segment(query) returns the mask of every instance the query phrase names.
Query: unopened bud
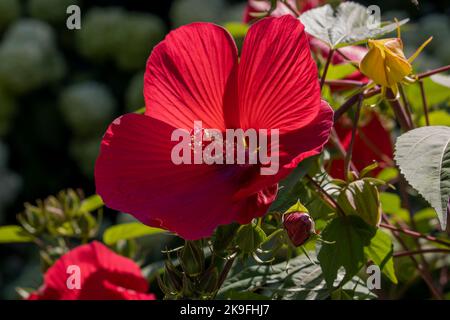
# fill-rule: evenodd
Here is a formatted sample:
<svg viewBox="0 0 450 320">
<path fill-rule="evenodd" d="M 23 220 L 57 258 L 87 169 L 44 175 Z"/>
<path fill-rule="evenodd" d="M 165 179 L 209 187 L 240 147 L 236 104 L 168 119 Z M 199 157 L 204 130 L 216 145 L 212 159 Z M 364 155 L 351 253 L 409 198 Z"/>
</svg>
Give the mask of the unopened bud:
<svg viewBox="0 0 450 320">
<path fill-rule="evenodd" d="M 180 258 L 180 262 L 184 272 L 191 277 L 197 277 L 203 272 L 204 268 L 205 258 L 201 247 L 196 243 L 192 241 L 186 241 L 185 245 L 181 252 Z"/>
<path fill-rule="evenodd" d="M 304 244 L 315 232 L 315 224 L 309 214 L 305 212 L 292 212 L 286 213 L 283 217 L 283 223 L 289 237 L 293 244 L 298 247 Z"/>
</svg>

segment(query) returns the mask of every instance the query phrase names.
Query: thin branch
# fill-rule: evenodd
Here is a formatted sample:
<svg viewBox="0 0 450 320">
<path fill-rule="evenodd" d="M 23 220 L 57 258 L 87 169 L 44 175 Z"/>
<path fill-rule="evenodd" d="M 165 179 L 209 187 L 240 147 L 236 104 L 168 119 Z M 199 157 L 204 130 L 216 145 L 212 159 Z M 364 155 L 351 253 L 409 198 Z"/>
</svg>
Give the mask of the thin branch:
<svg viewBox="0 0 450 320">
<path fill-rule="evenodd" d="M 415 127 L 415 125 L 412 119 L 412 112 L 411 107 L 409 103 L 403 87 L 400 83 L 398 87 L 402 100 L 403 104 L 405 108 L 406 113 L 408 114 L 408 118 L 410 119 L 410 123 L 413 128 Z"/>
<path fill-rule="evenodd" d="M 289 2 L 285 0 L 286 1 L 280 1 L 297 17 L 301 16 L 300 15 L 300 14 Z"/>
<path fill-rule="evenodd" d="M 342 79 L 340 80 L 325 80 L 325 84 L 333 86 L 341 86 L 362 87 L 366 85 L 368 83 L 364 82 L 355 80 L 348 80 Z"/>
<path fill-rule="evenodd" d="M 337 150 L 341 155 L 343 159 L 346 159 L 347 157 L 347 152 L 343 146 L 339 137 L 334 127 L 333 127 L 331 131 L 330 141 L 333 143 Z M 356 167 L 352 161 L 350 159 L 349 163 L 351 168 L 355 173 L 359 173 L 358 169 Z"/>
<path fill-rule="evenodd" d="M 441 300 L 444 298 L 442 296 L 435 286 L 432 279 L 431 275 L 426 272 L 423 267 L 413 255 L 408 255 L 418 271 L 430 290 L 432 294 L 436 299 Z M 401 237 L 398 230 L 394 230 L 388 227 L 396 228 L 390 225 L 389 221 L 385 215 L 383 214 L 382 218 L 385 223 L 380 224 L 380 226 L 386 227 L 391 230 L 393 235 L 401 245 L 405 251 L 410 251 L 404 240 Z"/>
<path fill-rule="evenodd" d="M 404 132 L 411 130 L 412 128 L 411 122 L 413 120 L 409 118 L 403 107 L 400 103 L 395 97 L 392 91 L 393 90 L 388 89 L 387 92 L 387 99 L 390 104 L 399 123 Z"/>
<path fill-rule="evenodd" d="M 436 248 L 432 248 L 434 249 L 426 249 L 410 251 L 404 251 L 398 252 L 393 254 L 393 257 L 402 257 L 416 255 L 421 255 L 427 253 L 450 253 L 450 249 Z"/>
<path fill-rule="evenodd" d="M 320 88 L 323 88 L 328 70 L 329 66 L 331 62 L 332 57 L 334 53 L 334 49 L 331 49 L 328 54 L 327 60 L 325 65 L 323 73 L 321 77 L 320 86 Z"/>
<path fill-rule="evenodd" d="M 450 70 L 450 65 L 446 65 L 448 66 L 445 66 L 438 68 L 422 73 L 418 74 L 418 79 L 422 79 L 436 74 L 444 72 Z"/>
<path fill-rule="evenodd" d="M 355 115 L 354 122 L 353 120 L 352 134 L 350 144 L 348 149 L 346 155 L 344 163 L 344 169 L 345 177 L 348 177 L 348 174 L 350 170 L 350 166 L 352 157 L 353 149 L 356 133 L 358 126 L 361 110 L 361 108 L 363 100 L 363 96 L 361 95 L 360 94 Z"/>
<path fill-rule="evenodd" d="M 310 175 L 306 175 L 307 180 L 312 183 L 318 192 L 323 196 L 325 201 L 332 207 L 336 209 L 338 214 L 341 215 L 345 215 L 344 212 L 337 202 L 329 193 L 324 190 L 322 186 L 313 179 Z"/>
<path fill-rule="evenodd" d="M 363 93 L 358 93 L 349 98 L 348 100 L 337 109 L 335 110 L 334 117 L 334 122 L 337 122 L 339 118 L 351 108 L 359 99 L 362 94 Z"/>
<path fill-rule="evenodd" d="M 398 232 L 417 238 L 421 238 L 437 243 L 450 247 L 450 242 L 444 241 L 446 240 L 439 239 L 435 237 L 427 235 L 411 230 L 403 228 L 398 228 L 393 226 L 389 224 L 381 223 L 380 226 L 387 229 Z"/>
<path fill-rule="evenodd" d="M 427 126 L 430 126 L 430 122 L 429 118 L 427 102 L 425 93 L 423 81 L 421 80 L 418 81 L 419 84 L 422 100 L 423 109 Z"/>
</svg>

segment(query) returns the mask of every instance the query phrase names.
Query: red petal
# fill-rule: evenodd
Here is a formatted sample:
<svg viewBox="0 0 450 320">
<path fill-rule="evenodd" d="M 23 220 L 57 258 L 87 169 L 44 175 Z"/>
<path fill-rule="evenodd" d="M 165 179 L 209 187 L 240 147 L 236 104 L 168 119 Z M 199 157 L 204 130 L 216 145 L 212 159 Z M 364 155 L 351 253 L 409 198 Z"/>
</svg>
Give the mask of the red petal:
<svg viewBox="0 0 450 320">
<path fill-rule="evenodd" d="M 116 120 L 109 128 L 102 142 L 100 155 L 97 161 L 95 176 L 97 191 L 103 199 L 108 207 L 132 214 L 144 224 L 165 228 L 187 239 L 196 239 L 210 235 L 219 224 L 226 224 L 234 220 L 231 197 L 238 185 L 233 182 L 240 169 L 234 166 L 226 165 L 187 164 L 175 165 L 171 159 L 171 150 L 178 142 L 171 142 L 172 127 L 158 120 L 143 115 L 129 114 Z"/>
<path fill-rule="evenodd" d="M 236 210 L 239 214 L 236 220 L 241 224 L 247 224 L 251 222 L 253 218 L 264 216 L 267 212 L 267 211 L 272 203 L 276 198 L 277 193 L 278 189 L 278 183 L 271 186 L 262 190 L 243 200 L 236 206 Z"/>
<path fill-rule="evenodd" d="M 143 277 L 140 269 L 135 262 L 117 254 L 98 242 L 92 242 L 92 243 L 80 246 L 74 249 L 63 256 L 46 272 L 44 279 L 44 287 L 36 293 L 43 299 L 60 299 L 64 300 L 81 299 L 111 299 L 115 294 L 102 284 L 107 281 L 121 287 L 138 292 L 145 293 L 148 289 L 148 285 L 146 281 Z M 69 268 L 71 266 L 78 266 L 80 273 L 80 289 L 72 288 L 68 288 L 67 282 L 72 273 Z"/>
<path fill-rule="evenodd" d="M 239 96 L 240 119 L 242 128 L 269 129 L 279 129 L 281 133 L 306 126 L 315 119 L 320 107 L 320 91 L 316 64 L 311 56 L 307 37 L 303 26 L 299 20 L 287 15 L 280 18 L 265 18 L 254 24 L 250 29 L 244 42 L 239 69 L 239 80 L 238 84 Z"/>
<path fill-rule="evenodd" d="M 194 121 L 201 120 L 205 128 L 225 129 L 223 110 L 226 104 L 237 104 L 235 96 L 227 97 L 226 88 L 230 77 L 236 69 L 238 59 L 236 45 L 228 32 L 221 27 L 210 23 L 194 23 L 179 28 L 171 32 L 164 41 L 155 47 L 148 61 L 144 84 L 144 93 L 146 104 L 146 114 L 167 123 L 176 128 L 192 128 Z M 230 86 L 235 85 L 235 78 L 230 81 Z M 229 93 L 233 95 L 235 90 L 231 88 Z"/>
<path fill-rule="evenodd" d="M 319 154 L 329 139 L 331 129 L 333 125 L 333 111 L 326 101 L 322 101 L 319 112 L 314 120 L 307 126 L 291 132 L 280 135 L 279 158 L 279 172 L 275 175 L 261 175 L 257 174 L 250 183 L 245 186 L 235 195 L 235 199 L 239 199 L 243 197 L 247 197 L 255 192 L 270 186 L 284 178 L 295 169 L 300 162 L 306 158 Z"/>
</svg>

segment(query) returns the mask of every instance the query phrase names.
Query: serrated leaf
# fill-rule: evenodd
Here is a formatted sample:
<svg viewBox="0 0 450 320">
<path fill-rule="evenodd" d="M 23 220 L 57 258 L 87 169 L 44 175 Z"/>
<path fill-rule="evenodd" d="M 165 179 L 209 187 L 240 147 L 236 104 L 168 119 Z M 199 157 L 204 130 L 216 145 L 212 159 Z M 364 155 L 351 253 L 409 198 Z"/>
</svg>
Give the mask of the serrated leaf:
<svg viewBox="0 0 450 320">
<path fill-rule="evenodd" d="M 325 280 L 329 286 L 336 280 L 341 267 L 345 270 L 344 282 L 350 279 L 357 274 L 366 261 L 365 252 L 364 254 L 365 247 L 369 246 L 372 238 L 376 235 L 376 228 L 368 225 L 361 218 L 351 215 L 344 217 L 339 217 L 332 220 L 321 233 L 321 237 L 325 241 L 321 247 L 318 255 L 318 259 L 322 268 Z"/>
<path fill-rule="evenodd" d="M 226 297 L 229 292 L 252 292 L 258 289 L 262 289 L 266 292 L 272 293 L 274 298 L 290 300 L 320 300 L 327 299 L 330 295 L 334 288 L 329 289 L 323 277 L 321 269 L 319 265 L 312 262 L 305 256 L 301 255 L 288 261 L 273 265 L 258 265 L 249 267 L 239 272 L 227 279 L 218 294 L 218 297 Z M 368 296 L 373 297 L 369 290 L 362 285 L 359 278 L 356 277 L 352 279 L 350 286 L 356 287 L 356 291 L 363 293 Z M 341 272 L 338 276 L 338 283 L 342 280 L 343 276 Z M 314 253 L 310 253 L 311 259 L 316 260 Z"/>
<path fill-rule="evenodd" d="M 389 235 L 380 230 L 377 230 L 376 234 L 371 240 L 369 246 L 365 248 L 365 254 L 368 259 L 372 260 L 375 264 L 379 266 L 382 272 L 389 280 L 395 284 L 398 282 L 395 272 L 393 258 L 393 246 L 392 241 Z"/>
<path fill-rule="evenodd" d="M 395 160 L 399 167 L 401 172 L 412 186 L 427 200 L 437 213 L 442 229 L 445 230 L 447 223 L 447 210 L 450 194 L 450 127 L 438 126 L 430 126 L 414 129 L 404 134 L 397 139 L 396 144 Z"/>
<path fill-rule="evenodd" d="M 392 22 L 378 28 L 369 28 L 368 23 L 370 19 L 366 7 L 354 2 L 348 1 L 340 4 L 335 11 L 329 4 L 306 11 L 300 17 L 301 22 L 305 25 L 305 31 L 315 37 L 326 43 L 332 48 L 338 48 L 363 42 L 369 39 L 376 38 L 393 31 L 398 27 L 408 22 L 408 18 L 397 22 Z"/>
<path fill-rule="evenodd" d="M 157 228 L 149 227 L 143 224 L 136 222 L 132 222 L 130 223 L 121 224 L 110 227 L 106 230 L 103 235 L 103 242 L 108 245 L 112 245 L 116 243 L 121 240 L 128 240 L 150 235 L 158 234 L 166 232 L 165 230 Z"/>
<path fill-rule="evenodd" d="M 0 243 L 17 243 L 32 242 L 33 238 L 26 233 L 22 227 L 15 225 L 7 225 L 9 226 L 4 226 L 0 227 Z"/>
</svg>

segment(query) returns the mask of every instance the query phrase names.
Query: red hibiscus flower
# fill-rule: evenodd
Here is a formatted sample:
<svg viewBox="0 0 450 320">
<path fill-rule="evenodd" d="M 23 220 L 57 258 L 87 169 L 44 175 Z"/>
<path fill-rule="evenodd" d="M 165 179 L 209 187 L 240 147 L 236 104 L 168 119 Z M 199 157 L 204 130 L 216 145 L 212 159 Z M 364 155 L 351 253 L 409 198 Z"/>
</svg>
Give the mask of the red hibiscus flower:
<svg viewBox="0 0 450 320">
<path fill-rule="evenodd" d="M 147 293 L 148 285 L 146 280 L 142 275 L 141 271 L 138 265 L 133 261 L 117 254 L 98 242 L 94 242 L 77 247 L 63 256 L 51 267 L 45 273 L 43 286 L 36 292 L 30 295 L 29 300 L 155 300 L 155 295 Z"/>
<path fill-rule="evenodd" d="M 132 214 L 144 224 L 168 229 L 186 239 L 197 239 L 211 235 L 217 226 L 235 221 L 244 224 L 256 217 L 264 215 L 276 196 L 278 181 L 290 173 L 303 159 L 320 153 L 329 136 L 332 125 L 333 110 L 321 98 L 316 65 L 311 56 L 307 37 L 299 20 L 289 16 L 265 18 L 254 24 L 250 29 L 245 39 L 240 60 L 233 39 L 225 29 L 211 23 L 193 23 L 171 32 L 162 43 L 155 47 L 148 61 L 144 84 L 146 107 L 145 115 L 129 114 L 114 121 L 104 136 L 99 157 L 96 164 L 95 175 L 97 191 L 108 207 Z M 202 121 L 204 128 L 214 128 L 223 132 L 228 128 L 279 130 L 279 148 L 270 151 L 278 156 L 279 172 L 273 175 L 260 175 L 260 165 L 174 164 L 171 159 L 171 150 L 178 143 L 171 141 L 171 133 L 178 128 L 192 131 L 194 121 Z"/>
<path fill-rule="evenodd" d="M 260 13 L 267 12 L 271 8 L 270 1 L 264 0 L 248 0 L 248 3 L 244 13 L 244 22 L 247 23 L 255 19 L 255 18 L 252 14 L 256 13 Z M 300 13 L 307 11 L 320 5 L 324 3 L 324 0 L 287 0 L 287 2 L 292 8 L 296 10 Z M 271 13 L 271 16 L 276 17 L 280 17 L 287 14 L 294 15 L 293 11 L 287 6 L 281 2 L 277 2 L 277 6 L 275 10 Z"/>
<path fill-rule="evenodd" d="M 378 174 L 382 169 L 392 166 L 393 148 L 391 137 L 389 131 L 385 129 L 379 117 L 376 112 L 370 112 L 356 132 L 352 156 L 352 160 L 356 168 L 360 171 L 375 161 L 379 163 L 379 167 L 372 171 L 374 175 Z M 352 125 L 351 120 L 347 117 L 342 117 L 335 125 L 336 131 L 346 151 L 349 149 L 352 132 Z M 344 159 L 336 159 L 331 162 L 329 172 L 333 178 L 344 179 Z"/>
</svg>

